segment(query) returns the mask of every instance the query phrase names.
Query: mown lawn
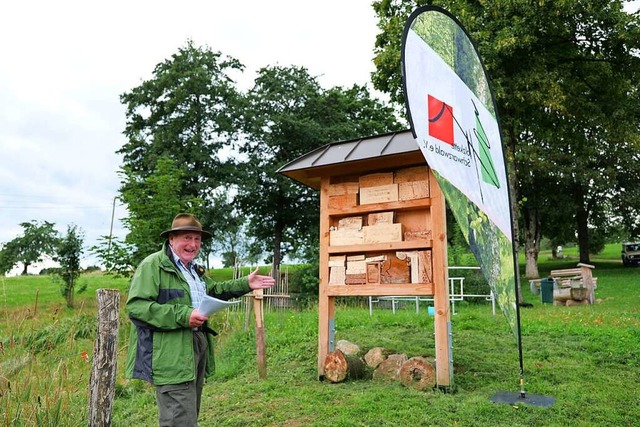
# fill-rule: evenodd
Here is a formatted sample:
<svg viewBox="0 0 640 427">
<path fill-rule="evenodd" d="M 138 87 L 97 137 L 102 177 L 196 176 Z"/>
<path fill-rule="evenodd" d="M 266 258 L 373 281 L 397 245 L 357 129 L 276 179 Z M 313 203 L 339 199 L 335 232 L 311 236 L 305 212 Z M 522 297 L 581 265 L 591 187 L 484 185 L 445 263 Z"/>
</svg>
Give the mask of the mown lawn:
<svg viewBox="0 0 640 427">
<path fill-rule="evenodd" d="M 555 397 L 556 403 L 549 408 L 491 403 L 490 397 L 498 391 L 518 392 L 519 365 L 516 341 L 500 312 L 494 318 L 489 304 L 456 303 L 456 316 L 452 316 L 454 387 L 450 390 L 416 391 L 396 383 L 369 379 L 333 384 L 317 380 L 317 310 L 271 312 L 266 315 L 268 377 L 260 381 L 255 364 L 255 343 L 252 328 L 245 328 L 244 311 L 221 313 L 213 321 L 221 334 L 217 339 L 217 374 L 205 388 L 200 426 L 598 426 L 640 426 L 640 298 L 640 268 L 623 268 L 614 250 L 608 259 L 593 258 L 598 284 L 596 295 L 602 302 L 594 306 L 560 307 L 544 304 L 523 285 L 524 296 L 534 307 L 521 309 L 526 392 Z M 89 279 L 86 295 L 77 297 L 75 310 L 67 309 L 50 277 L 0 278 L 0 425 L 15 426 L 87 425 L 88 383 L 95 334 L 96 288 L 117 288 L 125 296 L 127 281 L 98 275 Z M 424 306 L 417 315 L 413 303 L 393 314 L 389 309 L 376 308 L 371 317 L 367 308 L 339 307 L 336 312 L 336 339 L 346 339 L 367 349 L 378 345 L 409 356 L 434 355 L 433 322 Z M 117 389 L 113 415 L 113 426 L 157 426 L 154 389 L 142 382 L 125 380 L 123 370 L 129 326 L 121 307 Z M 541 275 L 552 268 L 575 267 L 576 259 L 549 262 L 543 254 L 540 258 Z"/>
</svg>

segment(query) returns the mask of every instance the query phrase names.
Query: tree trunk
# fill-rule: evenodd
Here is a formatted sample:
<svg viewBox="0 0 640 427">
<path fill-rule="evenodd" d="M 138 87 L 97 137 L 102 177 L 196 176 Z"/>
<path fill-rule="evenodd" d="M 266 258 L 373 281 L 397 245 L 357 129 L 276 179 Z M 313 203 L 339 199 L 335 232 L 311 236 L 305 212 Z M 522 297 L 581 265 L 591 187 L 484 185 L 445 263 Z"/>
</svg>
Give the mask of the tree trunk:
<svg viewBox="0 0 640 427">
<path fill-rule="evenodd" d="M 280 270 L 281 258 L 281 247 L 283 231 L 283 227 L 279 220 L 277 221 L 275 227 L 274 233 L 273 262 L 273 270 L 274 274 Z M 272 277 L 277 278 L 277 275 Z"/>
<path fill-rule="evenodd" d="M 579 252 L 580 263 L 590 263 L 589 246 L 589 240 L 588 219 L 589 215 L 585 205 L 584 193 L 582 188 L 580 186 L 576 186 L 574 195 L 575 197 L 577 210 L 576 214 L 577 228 L 577 233 Z"/>
<path fill-rule="evenodd" d="M 363 378 L 365 374 L 365 364 L 359 357 L 352 355 L 346 355 L 340 350 L 335 350 L 327 354 L 324 361 L 324 377 L 333 383 L 338 383 L 348 379 L 356 379 Z"/>
<path fill-rule="evenodd" d="M 525 276 L 528 279 L 535 279 L 539 278 L 539 273 L 537 263 L 540 249 L 541 231 L 541 222 L 539 210 L 531 206 L 523 208 L 523 215 L 525 242 L 525 257 L 526 261 Z"/>
<path fill-rule="evenodd" d="M 74 304 L 74 279 L 71 279 L 71 282 L 68 284 L 66 284 L 67 288 L 66 299 L 67 307 L 69 308 L 73 308 Z"/>
<path fill-rule="evenodd" d="M 419 357 L 412 357 L 403 364 L 400 370 L 399 375 L 401 383 L 405 386 L 419 390 L 425 390 L 432 389 L 436 384 L 436 377 L 434 365 L 426 358 L 418 356 Z"/>
</svg>

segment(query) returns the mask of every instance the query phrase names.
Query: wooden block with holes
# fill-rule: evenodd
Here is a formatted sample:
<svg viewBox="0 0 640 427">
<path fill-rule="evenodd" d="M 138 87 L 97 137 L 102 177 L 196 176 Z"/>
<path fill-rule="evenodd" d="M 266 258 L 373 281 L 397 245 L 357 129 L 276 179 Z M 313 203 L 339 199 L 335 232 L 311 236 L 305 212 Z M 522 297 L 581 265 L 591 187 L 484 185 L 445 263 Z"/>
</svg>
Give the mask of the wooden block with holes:
<svg viewBox="0 0 640 427">
<path fill-rule="evenodd" d="M 418 166 L 416 167 L 411 167 L 397 170 L 395 173 L 395 181 L 393 182 L 400 183 L 418 181 L 422 181 L 428 183 L 428 166 Z"/>
<path fill-rule="evenodd" d="M 350 217 L 341 218 L 338 222 L 338 229 L 354 229 L 358 230 L 362 228 L 363 224 L 363 216 L 354 216 Z"/>
<path fill-rule="evenodd" d="M 395 214 L 392 210 L 388 212 L 379 212 L 368 214 L 367 219 L 367 225 L 372 226 L 380 224 L 390 224 L 394 223 L 394 218 Z"/>
<path fill-rule="evenodd" d="M 341 195 L 329 196 L 328 206 L 330 209 L 345 210 L 352 208 L 358 205 L 358 193 L 354 194 L 347 194 Z"/>
<path fill-rule="evenodd" d="M 404 234 L 404 240 L 406 241 L 425 240 L 431 240 L 432 238 L 432 231 L 430 230 L 413 230 L 409 231 L 405 231 Z"/>
<path fill-rule="evenodd" d="M 361 229 L 352 229 L 346 228 L 344 229 L 330 230 L 330 245 L 335 246 L 347 245 L 362 244 L 364 237 L 364 231 Z"/>
<path fill-rule="evenodd" d="M 347 285 L 364 285 L 366 282 L 366 276 L 365 272 L 360 274 L 346 274 L 345 283 Z"/>
<path fill-rule="evenodd" d="M 357 194 L 359 191 L 359 182 L 344 182 L 342 183 L 330 184 L 328 187 L 328 196 L 335 196 L 351 194 Z"/>
<path fill-rule="evenodd" d="M 388 185 L 375 186 L 363 188 L 360 189 L 360 205 L 398 201 L 399 194 L 398 193 L 398 184 L 386 184 Z"/>
<path fill-rule="evenodd" d="M 346 269 L 345 284 L 350 285 L 358 285 L 366 283 L 366 259 L 364 254 L 359 255 L 351 255 L 346 257 Z"/>
<path fill-rule="evenodd" d="M 346 266 L 330 266 L 329 280 L 329 284 L 344 284 L 346 276 Z"/>
<path fill-rule="evenodd" d="M 366 260 L 362 259 L 363 260 L 357 260 L 347 261 L 346 268 L 346 274 L 366 274 Z"/>
<path fill-rule="evenodd" d="M 334 255 L 336 256 L 331 256 L 329 257 L 328 266 L 331 267 L 345 267 L 346 265 L 346 256 L 344 255 Z"/>
<path fill-rule="evenodd" d="M 418 251 L 405 251 L 401 252 L 396 252 L 396 256 L 401 260 L 406 261 L 409 267 L 410 271 L 410 283 L 420 283 L 419 278 L 420 277 L 418 260 L 419 258 Z"/>
<path fill-rule="evenodd" d="M 359 185 L 360 189 L 364 188 L 381 186 L 385 185 L 394 184 L 394 176 L 393 172 L 387 172 L 385 173 L 376 173 L 360 176 L 359 181 Z"/>
<path fill-rule="evenodd" d="M 427 183 L 426 181 L 413 181 L 409 182 L 398 183 L 398 190 L 399 200 L 403 201 L 406 200 L 411 200 L 423 198 L 429 198 L 429 193 Z"/>
<path fill-rule="evenodd" d="M 411 283 L 411 277 L 409 264 L 406 260 L 402 260 L 395 256 L 390 256 L 381 264 L 380 279 L 380 283 L 385 284 L 400 284 Z"/>
<path fill-rule="evenodd" d="M 380 284 L 381 276 L 381 271 L 382 261 L 373 261 L 369 262 L 366 262 L 366 284 Z"/>
<path fill-rule="evenodd" d="M 369 244 L 377 243 L 396 242 L 403 241 L 403 224 L 398 223 L 396 224 L 379 224 L 372 226 L 363 226 L 363 244 Z"/>
<path fill-rule="evenodd" d="M 432 255 L 430 250 L 426 250 L 424 251 L 418 251 L 418 255 L 419 277 L 420 283 L 433 283 L 432 260 Z"/>
</svg>

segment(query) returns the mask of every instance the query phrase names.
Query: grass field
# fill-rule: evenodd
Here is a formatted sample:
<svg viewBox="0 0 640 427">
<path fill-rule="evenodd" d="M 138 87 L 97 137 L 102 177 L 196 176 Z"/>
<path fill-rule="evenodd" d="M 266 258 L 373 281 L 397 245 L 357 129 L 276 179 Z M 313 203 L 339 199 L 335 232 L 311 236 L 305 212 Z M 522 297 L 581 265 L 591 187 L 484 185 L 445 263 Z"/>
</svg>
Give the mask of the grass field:
<svg viewBox="0 0 640 427">
<path fill-rule="evenodd" d="M 516 342 L 501 313 L 492 316 L 490 305 L 457 303 L 452 322 L 454 377 L 455 385 L 450 391 L 416 391 L 396 383 L 368 379 L 333 384 L 317 380 L 317 310 L 270 312 L 265 317 L 268 377 L 260 381 L 255 364 L 255 342 L 252 328 L 245 328 L 244 313 L 220 313 L 213 322 L 218 331 L 216 376 L 205 386 L 200 426 L 638 426 L 640 420 L 640 268 L 622 268 L 618 246 L 611 245 L 603 254 L 592 259 L 598 281 L 596 296 L 603 302 L 592 306 L 562 307 L 544 304 L 523 285 L 524 298 L 534 306 L 520 310 L 526 392 L 555 397 L 556 403 L 549 408 L 491 403 L 490 398 L 498 391 L 518 392 L 519 362 Z M 67 309 L 56 285 L 47 277 L 0 278 L 0 426 L 87 426 L 88 384 L 95 333 L 96 288 L 117 288 L 124 297 L 128 281 L 100 275 L 86 276 L 88 290 L 76 298 L 76 309 Z M 380 346 L 412 356 L 434 354 L 433 321 L 425 309 L 416 314 L 414 305 L 410 304 L 393 314 L 389 309 L 376 308 L 371 317 L 367 308 L 339 307 L 336 311 L 336 339 L 347 339 L 365 349 Z M 126 380 L 122 374 L 130 325 L 121 308 L 117 387 L 112 426 L 157 426 L 154 389 L 145 383 Z M 547 253 L 540 254 L 541 276 L 553 268 L 573 267 L 577 263 L 575 252 L 565 248 L 566 260 L 550 260 Z"/>
</svg>

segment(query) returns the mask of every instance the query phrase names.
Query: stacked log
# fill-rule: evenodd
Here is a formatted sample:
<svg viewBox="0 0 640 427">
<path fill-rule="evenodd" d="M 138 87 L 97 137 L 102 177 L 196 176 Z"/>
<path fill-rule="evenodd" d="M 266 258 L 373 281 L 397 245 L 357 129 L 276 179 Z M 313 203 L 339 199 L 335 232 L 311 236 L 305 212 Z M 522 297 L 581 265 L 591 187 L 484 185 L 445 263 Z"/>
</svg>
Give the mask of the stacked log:
<svg viewBox="0 0 640 427">
<path fill-rule="evenodd" d="M 364 357 L 360 357 L 360 349 L 357 345 L 344 341 L 339 341 L 336 350 L 328 353 L 324 361 L 324 378 L 333 383 L 337 383 L 352 379 L 372 378 L 376 380 L 397 381 L 407 387 L 419 390 L 429 390 L 436 386 L 435 359 L 421 356 L 408 358 L 406 354 L 395 354 L 388 350 L 381 347 L 374 347 L 367 352 Z"/>
<path fill-rule="evenodd" d="M 374 371 L 373 376 L 374 379 L 383 379 L 399 381 L 399 373 L 402 366 L 408 359 L 405 354 L 391 354 L 384 360 L 380 363 Z"/>
<path fill-rule="evenodd" d="M 324 365 L 324 374 L 326 379 L 333 383 L 338 383 L 348 379 L 359 379 L 365 377 L 365 364 L 359 357 L 351 355 L 345 355 L 341 350 L 337 349 L 327 354 L 325 358 Z"/>
<path fill-rule="evenodd" d="M 372 368 L 375 369 L 389 356 L 390 352 L 382 347 L 374 347 L 365 354 L 364 359 L 367 365 Z"/>
<path fill-rule="evenodd" d="M 406 361 L 402 366 L 399 373 L 400 380 L 403 385 L 407 387 L 419 390 L 426 390 L 435 387 L 436 383 L 436 375 L 433 361 L 421 356 L 413 357 Z"/>
<path fill-rule="evenodd" d="M 571 306 L 582 305 L 586 305 L 590 304 L 589 297 L 589 293 L 587 288 L 583 287 L 575 287 L 561 287 L 557 289 L 554 289 L 553 293 L 554 305 Z"/>
</svg>

